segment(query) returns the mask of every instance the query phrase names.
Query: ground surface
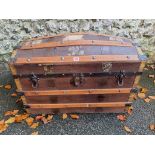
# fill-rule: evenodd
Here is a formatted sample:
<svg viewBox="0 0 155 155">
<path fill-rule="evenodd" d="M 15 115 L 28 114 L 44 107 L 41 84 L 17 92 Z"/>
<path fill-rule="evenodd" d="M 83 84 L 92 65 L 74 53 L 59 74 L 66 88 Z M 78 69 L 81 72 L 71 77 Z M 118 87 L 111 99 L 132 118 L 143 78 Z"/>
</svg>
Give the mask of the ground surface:
<svg viewBox="0 0 155 155">
<path fill-rule="evenodd" d="M 145 103 L 143 100 L 139 99 L 133 103 L 133 108 L 134 106 L 133 113 L 128 118 L 125 122 L 121 122 L 116 118 L 117 114 L 79 114 L 80 118 L 78 120 L 74 120 L 70 118 L 63 120 L 62 119 L 60 115 L 55 115 L 52 122 L 51 122 L 47 124 L 41 124 L 38 128 L 34 129 L 31 129 L 25 122 L 19 123 L 15 123 L 11 124 L 5 132 L 4 132 L 0 134 L 13 135 L 25 135 L 30 134 L 35 131 L 38 131 L 40 135 L 43 134 L 50 135 L 48 134 L 58 135 L 62 134 L 77 135 L 97 135 L 95 134 L 106 135 L 120 135 L 129 134 L 124 131 L 123 126 L 125 125 L 129 127 L 133 132 L 130 134 L 137 134 L 150 135 L 155 134 L 155 132 L 150 130 L 148 126 L 152 123 L 155 123 L 155 100 L 150 103 Z M 4 85 L 10 83 L 11 83 L 13 87 L 11 90 L 7 90 L 0 88 L 0 120 L 7 117 L 4 117 L 4 112 L 10 110 L 19 109 L 22 113 L 22 109 L 20 104 L 15 103 L 15 102 L 17 98 L 13 98 L 9 95 L 14 92 L 16 88 L 11 75 L 10 72 L 3 72 L 5 73 L 1 73 L 0 84 L 0 85 Z M 145 72 L 140 82 L 142 86 L 149 88 L 149 94 L 151 95 L 155 95 L 155 87 L 153 84 L 152 79 L 147 78 L 147 76 L 148 72 Z"/>
</svg>

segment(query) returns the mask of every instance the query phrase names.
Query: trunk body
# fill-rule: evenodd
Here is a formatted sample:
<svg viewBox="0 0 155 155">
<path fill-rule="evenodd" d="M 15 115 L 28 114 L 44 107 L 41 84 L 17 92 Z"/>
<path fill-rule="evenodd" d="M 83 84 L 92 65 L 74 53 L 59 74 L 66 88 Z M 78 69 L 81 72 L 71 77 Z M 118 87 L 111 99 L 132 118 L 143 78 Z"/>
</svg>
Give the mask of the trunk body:
<svg viewBox="0 0 155 155">
<path fill-rule="evenodd" d="M 134 46 L 130 40 L 123 38 L 91 33 L 75 33 L 71 34 L 52 36 L 32 39 L 22 44 L 20 48 L 15 51 L 9 64 L 17 86 L 17 90 L 22 96 L 24 107 L 31 113 L 70 113 L 75 112 L 87 113 L 118 112 L 124 112 L 131 103 L 129 100 L 130 92 L 136 85 L 143 70 L 146 57 Z"/>
</svg>

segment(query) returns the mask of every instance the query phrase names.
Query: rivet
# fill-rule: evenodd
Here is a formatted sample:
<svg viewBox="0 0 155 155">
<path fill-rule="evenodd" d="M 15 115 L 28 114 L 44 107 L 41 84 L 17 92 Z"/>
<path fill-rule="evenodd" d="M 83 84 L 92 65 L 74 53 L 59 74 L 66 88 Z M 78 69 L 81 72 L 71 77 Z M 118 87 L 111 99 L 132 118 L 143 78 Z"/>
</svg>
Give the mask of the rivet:
<svg viewBox="0 0 155 155">
<path fill-rule="evenodd" d="M 61 57 L 62 62 L 64 59 L 64 57 Z"/>
<path fill-rule="evenodd" d="M 32 60 L 28 58 L 27 61 L 30 62 Z"/>
<path fill-rule="evenodd" d="M 96 56 L 92 56 L 93 61 L 95 58 L 96 60 Z"/>
</svg>

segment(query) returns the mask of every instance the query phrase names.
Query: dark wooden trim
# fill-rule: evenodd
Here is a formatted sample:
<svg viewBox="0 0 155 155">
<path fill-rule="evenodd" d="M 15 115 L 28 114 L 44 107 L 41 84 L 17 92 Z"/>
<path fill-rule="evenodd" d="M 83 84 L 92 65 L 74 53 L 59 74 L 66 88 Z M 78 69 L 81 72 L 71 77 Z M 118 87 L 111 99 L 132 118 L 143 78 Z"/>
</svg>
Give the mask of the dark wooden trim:
<svg viewBox="0 0 155 155">
<path fill-rule="evenodd" d="M 47 104 L 49 103 L 43 104 L 28 104 L 26 105 L 28 109 L 29 108 L 46 108 L 44 109 L 48 108 L 46 109 L 51 108 L 93 108 L 102 107 L 106 108 L 110 107 L 108 108 L 113 107 L 126 107 L 124 106 L 129 105 L 132 103 L 130 102 L 125 103 L 123 102 L 106 102 L 102 103 L 76 103 L 68 104 L 64 103 L 54 104 Z"/>
<path fill-rule="evenodd" d="M 132 88 L 115 88 L 113 89 L 84 89 L 68 90 L 52 90 L 36 91 L 21 91 L 23 92 L 25 96 L 40 96 L 51 95 L 49 96 L 54 95 L 72 95 L 87 94 L 118 94 L 123 93 L 121 94 L 126 94 L 130 93 L 130 92 Z M 20 92 L 19 90 L 18 92 Z"/>
</svg>

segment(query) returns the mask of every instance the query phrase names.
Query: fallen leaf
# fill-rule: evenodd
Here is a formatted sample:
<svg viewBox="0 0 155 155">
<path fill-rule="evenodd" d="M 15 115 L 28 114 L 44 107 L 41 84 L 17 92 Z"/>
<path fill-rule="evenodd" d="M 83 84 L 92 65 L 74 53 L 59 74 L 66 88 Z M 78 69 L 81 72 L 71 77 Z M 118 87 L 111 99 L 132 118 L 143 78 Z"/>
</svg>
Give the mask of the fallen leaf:
<svg viewBox="0 0 155 155">
<path fill-rule="evenodd" d="M 149 99 L 155 100 L 155 96 L 149 96 L 148 95 Z"/>
<path fill-rule="evenodd" d="M 20 111 L 18 110 L 12 110 L 14 111 L 9 111 L 5 112 L 5 114 L 3 115 L 7 116 L 11 115 L 15 115 Z"/>
<path fill-rule="evenodd" d="M 18 95 L 16 93 L 12 93 L 11 96 L 12 97 L 16 97 Z"/>
<path fill-rule="evenodd" d="M 0 85 L 0 88 L 3 88 L 3 85 Z"/>
<path fill-rule="evenodd" d="M 31 126 L 31 128 L 35 129 L 35 128 L 39 126 L 39 122 L 35 123 L 34 122 Z"/>
<path fill-rule="evenodd" d="M 62 118 L 63 120 L 67 118 L 68 117 L 66 113 L 65 112 L 62 116 Z"/>
<path fill-rule="evenodd" d="M 39 115 L 35 117 L 35 120 L 42 120 L 43 116 L 41 115 Z"/>
<path fill-rule="evenodd" d="M 43 116 L 42 120 L 44 124 L 47 124 L 48 122 L 46 118 L 44 117 Z"/>
<path fill-rule="evenodd" d="M 117 115 L 117 119 L 121 121 L 125 121 L 126 120 L 126 116 L 124 115 Z"/>
<path fill-rule="evenodd" d="M 34 132 L 30 135 L 38 135 L 38 131 Z"/>
<path fill-rule="evenodd" d="M 34 119 L 35 118 L 29 117 L 25 120 L 26 122 L 30 127 L 33 123 Z"/>
<path fill-rule="evenodd" d="M 0 123 L 0 133 L 4 132 L 8 127 L 8 125 L 7 123 L 6 125 L 4 120 L 1 120 Z"/>
<path fill-rule="evenodd" d="M 155 75 L 150 75 L 147 77 L 152 78 L 154 78 L 155 76 Z"/>
<path fill-rule="evenodd" d="M 148 103 L 150 102 L 150 98 L 148 98 L 144 99 L 145 102 Z"/>
<path fill-rule="evenodd" d="M 150 124 L 149 126 L 150 130 L 153 130 L 151 131 L 155 130 L 155 124 Z"/>
<path fill-rule="evenodd" d="M 29 115 L 27 114 L 23 114 L 19 115 L 15 115 L 15 122 L 18 123 L 19 123 L 26 119 Z"/>
<path fill-rule="evenodd" d="M 5 124 L 10 124 L 15 122 L 15 117 L 10 117 L 9 119 L 5 121 Z"/>
<path fill-rule="evenodd" d="M 51 121 L 53 117 L 53 115 L 48 115 L 47 117 L 47 121 Z"/>
<path fill-rule="evenodd" d="M 124 130 L 127 132 L 131 133 L 132 132 L 130 128 L 126 126 L 124 126 Z"/>
<path fill-rule="evenodd" d="M 71 118 L 74 119 L 79 119 L 79 116 L 76 114 L 70 114 Z"/>
<path fill-rule="evenodd" d="M 131 105 L 128 109 L 128 111 L 127 111 L 129 115 L 131 115 L 133 110 L 133 107 Z"/>
<path fill-rule="evenodd" d="M 147 96 L 143 93 L 138 93 L 138 97 L 142 99 L 143 99 Z"/>
<path fill-rule="evenodd" d="M 139 92 L 144 93 L 148 92 L 148 89 L 146 88 L 141 88 L 141 91 Z"/>
<path fill-rule="evenodd" d="M 16 103 L 18 103 L 22 101 L 21 96 L 20 98 L 16 100 Z"/>
<path fill-rule="evenodd" d="M 12 86 L 9 84 L 8 84 L 4 86 L 5 89 L 10 90 Z"/>
</svg>

